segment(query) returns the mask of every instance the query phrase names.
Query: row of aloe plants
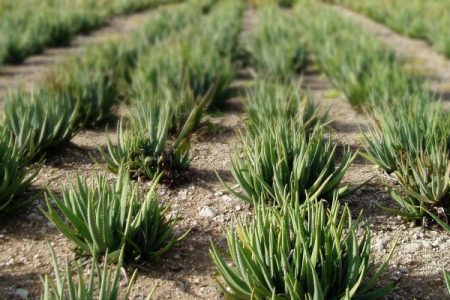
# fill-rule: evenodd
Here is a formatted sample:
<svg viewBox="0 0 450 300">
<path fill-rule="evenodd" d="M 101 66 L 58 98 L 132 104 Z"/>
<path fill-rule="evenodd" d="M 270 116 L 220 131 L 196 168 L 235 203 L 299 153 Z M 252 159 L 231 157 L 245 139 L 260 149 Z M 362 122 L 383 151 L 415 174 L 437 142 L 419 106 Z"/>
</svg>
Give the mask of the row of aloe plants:
<svg viewBox="0 0 450 300">
<path fill-rule="evenodd" d="M 449 203 L 450 199 L 450 116 L 442 107 L 438 97 L 429 92 L 423 80 L 418 79 L 407 73 L 401 59 L 395 57 L 392 52 L 374 41 L 375 37 L 365 32 L 349 21 L 343 19 L 324 6 L 316 3 L 305 1 L 299 4 L 296 14 L 303 28 L 309 32 L 304 35 L 309 48 L 317 54 L 319 63 L 322 68 L 349 99 L 350 103 L 359 108 L 362 107 L 372 121 L 367 132 L 363 133 L 366 151 L 363 155 L 399 183 L 393 187 L 391 183 L 386 183 L 391 192 L 391 197 L 396 207 L 379 206 L 386 211 L 401 216 L 403 219 L 426 226 L 433 222 L 450 231 L 450 227 L 447 222 L 450 211 Z M 317 16 L 321 17 L 320 23 Z"/>
<path fill-rule="evenodd" d="M 169 2 L 165 0 L 126 1 L 122 0 L 104 1 L 92 1 L 88 0 L 74 1 L 67 0 L 51 1 L 27 0 L 22 2 L 10 1 L 2 2 L 0 11 L 1 15 L 0 28 L 0 63 L 20 63 L 29 55 L 41 52 L 48 47 L 69 45 L 75 34 L 86 33 L 104 24 L 113 16 L 122 15 Z"/>
<path fill-rule="evenodd" d="M 338 198 L 348 191 L 347 186 L 340 186 L 341 181 L 356 155 L 345 148 L 339 163 L 336 151 L 337 147 L 325 133 L 326 118 L 298 88 L 295 79 L 299 66 L 296 56 L 289 56 L 288 62 L 278 56 L 261 55 L 261 53 L 273 53 L 278 45 L 284 45 L 288 50 L 299 45 L 298 39 L 293 39 L 292 24 L 283 12 L 272 6 L 261 8 L 260 16 L 266 16 L 269 12 L 278 23 L 274 27 L 267 26 L 271 19 L 259 18 L 259 25 L 248 42 L 249 56 L 253 66 L 258 70 L 256 83 L 246 94 L 247 115 L 244 128 L 240 133 L 243 149 L 236 149 L 231 165 L 232 173 L 237 183 L 236 187 L 227 187 L 229 191 L 241 199 L 254 204 L 253 216 L 249 219 L 244 217 L 236 219 L 226 234 L 229 255 L 224 254 L 215 244 L 211 249 L 211 256 L 222 278 L 218 281 L 226 297 L 230 299 L 350 299 L 355 297 L 380 298 L 392 289 L 392 285 L 373 290 L 379 276 L 386 266 L 388 260 L 368 279 L 371 269 L 370 230 L 362 222 L 361 215 L 353 221 L 348 207 L 340 204 Z M 296 53 L 305 53 L 303 49 L 297 49 Z"/>
<path fill-rule="evenodd" d="M 402 0 L 393 2 L 388 0 L 377 1 L 365 0 L 333 0 L 332 2 L 346 6 L 358 12 L 360 12 L 372 18 L 377 21 L 384 23 L 398 32 L 414 38 L 424 39 L 431 43 L 437 50 L 450 58 L 450 43 L 449 32 L 450 22 L 447 13 L 450 9 L 450 4 L 445 1 L 424 1 L 418 0 L 408 1 Z"/>
<path fill-rule="evenodd" d="M 161 178 L 165 178 L 175 168 L 175 160 L 180 157 L 184 163 L 188 163 L 189 136 L 199 123 L 203 110 L 220 95 L 219 84 L 222 89 L 226 88 L 226 83 L 218 83 L 222 69 L 213 67 L 201 69 L 201 58 L 207 56 L 207 51 L 225 51 L 223 46 L 235 42 L 240 25 L 240 16 L 243 7 L 241 1 L 220 1 L 208 15 L 196 24 L 190 26 L 180 34 L 159 42 L 142 53 L 136 62 L 135 69 L 131 72 L 128 83 L 132 90 L 130 96 L 130 115 L 119 124 L 119 141 L 117 146 L 109 145 L 110 156 L 103 152 L 110 169 L 118 172 L 119 176 L 115 185 L 109 183 L 105 175 L 97 176 L 91 184 L 79 177 L 75 186 L 64 189 L 62 199 L 50 192 L 45 214 L 65 236 L 75 243 L 80 254 L 87 254 L 94 257 L 92 276 L 88 284 L 84 283 L 83 276 L 78 275 L 78 286 L 74 286 L 71 268 L 67 266 L 65 271 L 66 275 L 62 277 L 57 270 L 55 258 L 55 280 L 47 276 L 43 279 L 44 289 L 42 297 L 46 299 L 66 297 L 73 295 L 86 294 L 88 299 L 96 298 L 107 299 L 127 298 L 130 293 L 130 285 L 124 295 L 119 294 L 119 271 L 123 261 L 129 263 L 156 259 L 184 237 L 173 234 L 177 217 L 169 218 L 165 215 L 169 207 L 158 203 L 156 196 L 156 190 Z M 156 53 L 162 49 L 171 52 L 170 47 L 179 47 L 179 43 L 183 43 L 183 51 L 179 54 L 192 51 L 196 56 L 182 57 L 180 64 L 166 70 L 162 68 L 147 79 L 147 86 L 143 84 L 142 65 L 147 63 L 147 53 Z M 132 182 L 131 177 L 143 175 L 154 179 L 150 190 L 144 195 L 138 185 Z M 96 260 L 100 256 L 108 260 L 118 260 L 115 273 L 105 266 L 102 273 Z M 209 48 L 202 48 L 204 56 L 196 54 L 202 38 L 210 41 Z M 193 75 L 186 81 L 175 81 L 186 71 Z M 231 60 L 232 46 L 229 51 L 215 57 Z M 199 83 L 205 85 L 204 90 L 197 95 L 195 88 Z M 165 64 L 168 59 L 160 55 L 160 63 Z M 139 78 L 141 85 L 133 85 L 134 78 Z M 191 43 L 187 39 L 194 36 L 199 38 Z M 120 156 L 113 168 L 112 159 L 117 159 L 116 154 Z M 158 85 L 153 86 L 153 80 L 157 81 Z M 64 289 L 63 283 L 69 287 Z"/>
<path fill-rule="evenodd" d="M 189 152 L 191 136 L 199 125 L 202 115 L 207 108 L 220 105 L 226 95 L 227 88 L 234 76 L 233 58 L 237 37 L 240 27 L 240 17 L 243 6 L 239 0 L 219 3 L 206 19 L 181 34 L 157 44 L 148 54 L 141 56 L 131 77 L 131 107 L 128 117 L 119 123 L 117 143 L 109 141 L 107 151 L 102 151 L 102 156 L 111 171 L 116 172 L 125 164 L 134 175 L 152 178 L 163 171 L 165 180 L 171 182 L 179 169 L 186 168 L 190 162 Z"/>
<path fill-rule="evenodd" d="M 92 47 L 82 54 L 94 54 L 94 58 L 81 55 L 68 63 L 58 67 L 50 77 L 50 84 L 41 86 L 37 93 L 32 94 L 21 91 L 12 95 L 7 104 L 2 119 L 0 146 L 2 150 L 0 179 L 1 213 L 6 213 L 29 202 L 18 197 L 32 183 L 38 172 L 37 164 L 31 164 L 50 148 L 68 140 L 80 128 L 100 121 L 110 114 L 111 107 L 122 95 L 115 93 L 104 94 L 106 89 L 111 88 L 118 92 L 117 86 L 129 82 L 131 68 L 141 54 L 151 49 L 151 44 L 194 22 L 216 2 L 208 1 L 193 1 L 156 12 L 144 25 L 142 31 L 128 38 Z M 56 259 L 54 259 L 55 279 L 47 276 L 43 279 L 44 289 L 42 299 L 115 299 L 122 297 L 119 292 L 121 261 L 137 260 L 157 257 L 169 249 L 179 239 L 172 234 L 176 218 L 168 219 L 165 214 L 168 208 L 157 201 L 155 194 L 156 185 L 160 181 L 156 177 L 153 186 L 146 195 L 131 180 L 127 170 L 122 169 L 116 184 L 109 184 L 106 175 L 99 176 L 91 184 L 79 177 L 77 187 L 65 188 L 62 199 L 49 192 L 47 216 L 61 231 L 77 245 L 82 254 L 91 253 L 94 257 L 91 276 L 87 284 L 83 281 L 81 269 L 77 265 L 78 283 L 73 282 L 73 269 L 67 264 L 63 276 L 59 271 Z M 107 260 L 119 261 L 114 274 L 107 265 Z M 90 78 L 90 74 L 98 75 L 99 81 L 85 81 L 83 76 Z M 101 254 L 106 256 L 102 271 L 97 259 Z M 128 48 L 120 47 L 120 42 L 124 43 Z M 55 209 L 51 202 L 57 203 Z M 81 76 L 76 78 L 73 73 Z M 110 104 L 104 105 L 105 100 Z"/>
<path fill-rule="evenodd" d="M 408 74 L 401 60 L 395 57 L 392 52 L 374 41 L 374 37 L 356 26 L 352 22 L 342 19 L 326 7 L 318 3 L 314 4 L 306 2 L 299 4 L 296 14 L 304 29 L 309 29 L 304 35 L 309 47 L 317 53 L 319 64 L 355 107 L 365 109 L 372 120 L 372 125 L 364 136 L 366 147 L 365 156 L 387 173 L 393 175 L 399 183 L 401 196 L 394 192 L 391 197 L 400 205 L 400 209 L 387 209 L 407 219 L 420 221 L 427 216 L 435 217 L 437 213 L 445 220 L 449 209 L 447 202 L 450 197 L 450 183 L 449 174 L 450 170 L 449 149 L 450 118 L 448 113 L 442 110 L 438 98 L 427 91 L 426 83 Z M 327 15 L 327 22 L 318 22 L 316 16 Z"/>
</svg>

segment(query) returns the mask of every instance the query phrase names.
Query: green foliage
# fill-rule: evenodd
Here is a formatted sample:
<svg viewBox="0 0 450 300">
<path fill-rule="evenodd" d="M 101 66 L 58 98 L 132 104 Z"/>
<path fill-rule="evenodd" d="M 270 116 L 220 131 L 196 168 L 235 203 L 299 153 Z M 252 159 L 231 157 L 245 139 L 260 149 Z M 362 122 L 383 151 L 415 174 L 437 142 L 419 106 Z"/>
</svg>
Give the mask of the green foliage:
<svg viewBox="0 0 450 300">
<path fill-rule="evenodd" d="M 222 99 L 235 73 L 234 67 L 231 60 L 235 47 L 240 26 L 240 16 L 243 6 L 239 1 L 227 1 L 219 4 L 204 20 L 182 32 L 179 36 L 159 43 L 139 59 L 136 70 L 132 78 L 134 91 L 138 93 L 150 87 L 154 90 L 167 85 L 173 90 L 186 89 L 191 90 L 196 98 L 202 98 L 208 94 L 213 104 Z"/>
<path fill-rule="evenodd" d="M 429 103 L 429 101 L 420 97 L 407 96 L 397 101 L 395 104 L 384 105 L 374 109 L 370 115 L 372 120 L 372 125 L 364 136 L 367 154 L 366 157 L 382 168 L 389 174 L 399 169 L 399 158 L 406 155 L 410 156 L 413 160 L 421 151 L 433 148 L 437 145 L 446 144 L 450 131 L 450 122 L 446 121 L 447 116 L 440 107 L 440 103 Z"/>
<path fill-rule="evenodd" d="M 43 290 L 41 294 L 41 300 L 62 300 L 64 299 L 77 300 L 81 299 L 86 300 L 95 300 L 93 299 L 104 300 L 127 299 L 136 278 L 136 272 L 134 272 L 124 295 L 120 295 L 120 278 L 123 259 L 123 251 L 121 252 L 118 263 L 115 270 L 108 266 L 108 261 L 106 257 L 103 268 L 101 268 L 96 258 L 92 261 L 90 271 L 90 277 L 86 283 L 83 270 L 80 263 L 75 263 L 73 269 L 66 258 L 63 273 L 59 269 L 59 264 L 53 248 L 49 247 L 51 252 L 53 267 L 54 279 L 47 275 L 42 278 Z"/>
<path fill-rule="evenodd" d="M 399 0 L 395 1 L 385 0 L 376 1 L 368 0 L 335 0 L 335 2 L 341 3 L 378 21 L 386 24 L 396 31 L 410 36 L 414 38 L 421 38 L 427 40 L 436 47 L 436 49 L 448 57 L 450 57 L 450 42 L 449 33 L 450 23 L 447 12 L 450 10 L 450 5 L 447 1 Z"/>
<path fill-rule="evenodd" d="M 115 15 L 121 15 L 153 6 L 166 1 L 152 0 L 135 0 L 131 1 L 117 0 L 101 0 L 97 1 L 85 0 L 74 1 L 66 0 L 25 0 L 18 3 L 12 3 L 5 12 L 1 12 L 0 25 L 0 47 L 1 51 L 0 62 L 21 63 L 28 55 L 41 52 L 48 47 L 69 45 L 74 35 L 81 33 L 86 33 L 100 26 Z"/>
<path fill-rule="evenodd" d="M 302 206 L 297 202 L 290 202 L 279 210 L 262 205 L 257 205 L 252 219 L 249 223 L 242 219 L 238 220 L 226 235 L 232 265 L 228 264 L 214 244 L 210 252 L 213 260 L 225 284 L 220 286 L 228 299 L 349 299 L 354 298 L 377 299 L 388 293 L 394 287 L 391 285 L 375 291 L 371 291 L 380 274 L 385 268 L 392 252 L 381 267 L 367 280 L 372 271 L 370 264 L 371 249 L 370 244 L 371 240 L 369 228 L 364 226 L 361 233 L 356 233 L 361 229 L 359 220 L 352 220 L 350 211 L 346 205 L 343 209 L 335 198 L 330 209 L 326 208 L 323 201 L 308 200 Z"/>
<path fill-rule="evenodd" d="M 16 197 L 26 190 L 31 185 L 37 174 L 38 169 L 35 167 L 27 167 L 22 164 L 22 154 L 14 144 L 14 142 L 10 134 L 4 128 L 0 127 L 0 216 L 7 212 L 18 208 L 26 204 L 29 200 L 22 198 L 18 198 Z"/>
<path fill-rule="evenodd" d="M 110 170 L 117 173 L 123 164 L 134 174 L 138 176 L 142 175 L 152 178 L 161 172 L 171 180 L 173 171 L 187 167 L 189 163 L 190 136 L 198 124 L 208 101 L 206 97 L 198 103 L 190 104 L 194 101 L 185 99 L 186 94 L 173 92 L 169 89 L 153 92 L 151 91 L 143 94 L 138 100 L 134 101 L 128 124 L 124 125 L 122 120 L 118 127 L 117 147 L 109 140 L 108 145 L 108 152 L 99 149 Z M 169 134 L 171 129 L 176 129 L 174 141 Z M 185 106 L 182 101 L 188 101 Z"/>
<path fill-rule="evenodd" d="M 317 125 L 326 123 L 327 114 L 319 115 L 318 108 L 312 102 L 310 98 L 302 94 L 298 86 L 298 82 L 294 81 L 290 84 L 281 83 L 276 81 L 272 82 L 266 79 L 264 80 L 258 80 L 253 88 L 248 90 L 246 97 L 247 125 L 251 132 L 257 132 L 259 128 L 268 124 L 272 124 L 280 120 L 291 121 L 297 119 L 302 120 L 304 129 L 309 129 Z"/>
<path fill-rule="evenodd" d="M 309 194 L 314 197 L 323 197 L 330 199 L 333 193 L 337 191 L 341 194 L 345 192 L 347 187 L 339 188 L 339 184 L 357 154 L 351 154 L 348 149 L 344 149 L 340 166 L 337 165 L 336 145 L 333 145 L 330 139 L 325 139 L 322 128 L 317 127 L 310 133 L 305 130 L 302 123 L 297 121 L 288 122 L 273 122 L 267 126 L 255 128 L 256 132 L 242 136 L 243 149 L 242 153 L 236 152 L 232 160 L 232 173 L 243 192 L 232 190 L 236 195 L 245 201 L 252 202 L 256 200 L 267 201 L 274 201 L 278 203 L 287 199 L 294 202 L 303 202 Z"/>
<path fill-rule="evenodd" d="M 448 139 L 450 131 L 450 122 L 448 122 L 448 115 L 440 109 L 440 103 L 430 103 L 410 97 L 396 105 L 388 107 L 382 107 L 373 111 L 373 126 L 365 136 L 366 146 L 366 157 L 388 173 L 392 173 L 399 182 L 401 195 L 392 191 L 392 197 L 401 209 L 383 208 L 408 220 L 421 220 L 431 212 L 446 218 L 448 208 L 445 203 L 450 199 L 450 162 L 448 148 Z"/>
<path fill-rule="evenodd" d="M 23 160 L 32 160 L 36 158 L 49 148 L 55 147 L 69 140 L 73 136 L 77 129 L 77 123 L 79 107 L 77 103 L 72 103 L 68 97 L 58 97 L 43 90 L 37 90 L 33 92 L 29 93 L 21 91 L 9 95 L 4 110 L 4 124 L 6 131 L 12 135 L 19 152 L 23 154 Z"/>
<path fill-rule="evenodd" d="M 115 185 L 109 184 L 106 177 L 101 175 L 97 176 L 91 184 L 79 177 L 76 186 L 64 190 L 62 200 L 50 192 L 50 196 L 55 202 L 57 209 L 53 206 L 48 198 L 46 215 L 64 235 L 76 244 L 82 252 L 94 255 L 104 255 L 108 253 L 111 257 L 117 257 L 121 249 L 124 248 L 126 259 L 133 260 L 156 258 L 171 248 L 177 241 L 172 232 L 176 219 L 166 220 L 165 215 L 168 207 L 160 205 L 157 200 L 155 192 L 159 177 L 154 182 L 149 192 L 143 197 L 136 184 L 132 184 L 126 171 L 120 173 Z"/>
<path fill-rule="evenodd" d="M 270 5 L 262 8 L 258 14 L 259 24 L 249 41 L 247 47 L 250 57 L 250 62 L 256 69 L 260 75 L 264 76 L 273 77 L 279 80 L 289 81 L 294 77 L 296 72 L 305 66 L 307 59 L 307 53 L 300 40 L 301 33 L 293 18 L 276 7 Z"/>
<path fill-rule="evenodd" d="M 118 83 L 120 79 L 124 77 L 126 68 L 129 64 L 129 60 L 121 55 L 126 55 L 126 51 L 118 43 L 110 42 L 92 47 L 87 49 L 85 55 L 80 55 L 64 64 L 57 67 L 50 76 L 46 89 L 60 97 L 68 98 L 73 103 L 80 103 L 80 109 L 79 120 L 81 124 L 91 125 L 100 122 L 112 114 L 112 107 L 117 103 L 118 97 Z"/>
<path fill-rule="evenodd" d="M 321 67 L 330 78 L 337 88 L 343 92 L 352 106 L 359 108 L 363 107 L 370 108 L 375 105 L 387 102 L 411 92 L 420 91 L 422 81 L 409 77 L 404 70 L 401 62 L 396 58 L 394 53 L 375 41 L 374 37 L 353 23 L 338 16 L 326 7 L 310 1 L 302 1 L 296 8 L 295 15 L 301 26 L 303 35 L 309 48 L 317 55 L 317 59 Z"/>
<path fill-rule="evenodd" d="M 213 91 L 212 96 L 220 95 L 229 84 L 234 76 L 234 72 L 229 58 L 223 58 L 220 54 L 205 38 L 193 37 L 191 40 L 179 39 L 160 44 L 140 60 L 133 78 L 133 84 L 135 92 L 146 88 L 150 85 L 155 90 L 167 82 L 170 88 L 175 90 L 183 88 L 185 86 L 192 90 L 195 97 L 203 97 Z"/>
</svg>

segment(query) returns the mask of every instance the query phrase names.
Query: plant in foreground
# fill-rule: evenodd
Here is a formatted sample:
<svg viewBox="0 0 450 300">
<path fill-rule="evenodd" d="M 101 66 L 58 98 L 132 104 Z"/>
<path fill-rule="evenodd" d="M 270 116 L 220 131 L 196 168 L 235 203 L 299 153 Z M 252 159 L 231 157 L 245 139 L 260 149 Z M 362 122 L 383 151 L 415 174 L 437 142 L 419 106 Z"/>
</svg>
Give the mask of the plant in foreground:
<svg viewBox="0 0 450 300">
<path fill-rule="evenodd" d="M 388 293 L 393 288 L 393 284 L 377 290 L 372 290 L 379 276 L 384 270 L 393 251 L 392 249 L 386 260 L 367 282 L 368 276 L 372 270 L 370 262 L 371 250 L 370 246 L 371 236 L 367 226 L 360 227 L 359 218 L 353 222 L 348 206 L 342 208 L 336 197 L 328 210 L 323 201 L 309 200 L 302 205 L 297 202 L 288 203 L 279 210 L 262 204 L 256 205 L 254 218 L 249 223 L 241 218 L 226 235 L 230 257 L 233 264 L 229 266 L 214 244 L 209 252 L 225 284 L 219 283 L 223 291 L 228 299 L 349 299 L 354 298 L 377 299 Z M 362 234 L 357 234 L 358 229 L 362 229 Z"/>
<path fill-rule="evenodd" d="M 336 145 L 333 145 L 330 139 L 325 139 L 321 128 L 317 127 L 310 133 L 304 130 L 301 122 L 289 122 L 279 121 L 269 125 L 256 128 L 257 132 L 242 136 L 243 144 L 243 153 L 236 152 L 232 160 L 232 173 L 243 192 L 239 192 L 230 188 L 230 191 L 243 200 L 248 202 L 259 201 L 274 201 L 279 203 L 287 199 L 297 202 L 302 202 L 306 199 L 307 194 L 313 197 L 323 197 L 330 199 L 336 190 L 340 195 L 347 191 L 347 186 L 339 188 L 339 184 L 357 154 L 351 154 L 348 149 L 344 149 L 343 157 L 339 166 L 337 166 Z"/>
<path fill-rule="evenodd" d="M 120 278 L 123 259 L 123 251 L 120 252 L 118 263 L 114 270 L 108 266 L 108 260 L 105 258 L 103 269 L 102 270 L 95 256 L 90 267 L 89 280 L 85 283 L 84 275 L 84 271 L 79 263 L 75 263 L 74 270 L 66 258 L 65 263 L 65 268 L 62 274 L 59 269 L 59 265 L 54 250 L 49 246 L 51 252 L 54 274 L 54 279 L 47 275 L 42 278 L 43 289 L 41 296 L 41 300 L 61 300 L 65 299 L 76 300 L 95 300 L 93 299 L 104 300 L 127 299 L 135 280 L 137 272 L 134 272 L 128 284 L 128 286 L 124 295 L 120 295 Z"/>
<path fill-rule="evenodd" d="M 108 184 L 106 176 L 97 176 L 92 184 L 78 177 L 76 188 L 64 189 L 62 200 L 50 192 L 49 193 L 61 213 L 59 214 L 47 197 L 47 205 L 48 209 L 45 214 L 65 236 L 74 242 L 82 252 L 94 255 L 104 255 L 108 252 L 111 257 L 116 257 L 124 246 L 125 258 L 134 260 L 155 258 L 167 251 L 179 240 L 171 233 L 177 219 L 166 220 L 165 215 L 168 207 L 160 205 L 157 200 L 155 192 L 159 177 L 154 182 L 149 192 L 143 198 L 136 184 L 132 184 L 127 173 L 121 172 L 115 185 Z"/>
<path fill-rule="evenodd" d="M 18 199 L 16 197 L 27 189 L 31 185 L 37 174 L 38 168 L 23 166 L 21 154 L 17 149 L 11 136 L 4 128 L 0 127 L 0 215 L 17 208 L 29 202 L 28 200 Z"/>
</svg>

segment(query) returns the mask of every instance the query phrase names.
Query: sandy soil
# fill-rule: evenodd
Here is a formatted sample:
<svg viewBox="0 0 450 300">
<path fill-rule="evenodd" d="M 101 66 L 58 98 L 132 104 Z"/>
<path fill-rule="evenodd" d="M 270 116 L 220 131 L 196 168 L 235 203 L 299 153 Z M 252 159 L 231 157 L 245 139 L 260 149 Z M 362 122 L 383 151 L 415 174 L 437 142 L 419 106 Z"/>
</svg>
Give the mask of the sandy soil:
<svg viewBox="0 0 450 300">
<path fill-rule="evenodd" d="M 211 241 L 223 247 L 225 243 L 221 228 L 227 227 L 234 216 L 250 214 L 250 207 L 224 191 L 216 176 L 216 171 L 228 184 L 233 182 L 229 169 L 230 155 L 240 146 L 235 134 L 242 124 L 243 110 L 241 100 L 237 98 L 228 101 L 226 107 L 220 114 L 209 115 L 193 142 L 192 149 L 193 162 L 190 169 L 183 174 L 181 183 L 169 189 L 161 186 L 159 193 L 162 200 L 171 201 L 171 211 L 179 213 L 180 221 L 175 230 L 180 234 L 191 228 L 190 234 L 159 261 L 140 265 L 138 277 L 133 293 L 133 298 L 142 299 L 156 286 L 155 299 L 221 299 L 222 295 L 214 280 L 215 270 L 207 252 Z M 395 217 L 384 213 L 374 203 L 379 202 L 385 205 L 392 205 L 388 194 L 382 186 L 383 177 L 364 159 L 358 158 L 345 178 L 346 183 L 355 185 L 375 177 L 359 191 L 343 199 L 351 208 L 355 216 L 362 208 L 372 230 L 375 263 L 380 264 L 390 247 L 390 243 L 396 236 L 400 236 L 396 251 L 389 268 L 381 283 L 396 282 L 396 290 L 386 299 L 443 299 L 447 297 L 441 273 L 442 266 L 450 270 L 450 235 L 439 230 L 426 230 L 419 227 L 412 228 Z M 39 276 L 51 270 L 49 252 L 46 246 L 47 240 L 54 246 L 58 257 L 73 258 L 72 245 L 44 218 L 39 210 L 45 204 L 41 195 L 33 204 L 9 217 L 0 228 L 0 298 L 9 299 L 19 298 L 27 293 L 30 298 L 37 298 L 40 290 Z M 95 165 L 89 156 L 99 157 L 97 147 L 106 146 L 105 125 L 95 129 L 84 130 L 77 135 L 68 146 L 55 151 L 49 155 L 37 181 L 33 186 L 36 191 L 41 191 L 47 186 L 56 192 L 61 191 L 62 186 L 79 174 L 90 176 L 106 170 L 105 165 Z M 325 110 L 329 108 L 330 118 L 335 121 L 330 125 L 335 142 L 341 145 L 349 145 L 355 151 L 362 148 L 360 127 L 364 130 L 367 120 L 365 116 L 354 111 L 342 95 L 337 92 L 324 75 L 315 68 L 312 60 L 311 66 L 303 75 L 302 85 Z M 244 16 L 243 42 L 257 21 L 254 10 L 247 10 Z M 234 84 L 238 86 L 244 85 L 241 79 Z M 115 124 L 109 124 L 110 129 L 115 128 Z M 143 181 L 142 186 L 150 184 Z"/>
</svg>

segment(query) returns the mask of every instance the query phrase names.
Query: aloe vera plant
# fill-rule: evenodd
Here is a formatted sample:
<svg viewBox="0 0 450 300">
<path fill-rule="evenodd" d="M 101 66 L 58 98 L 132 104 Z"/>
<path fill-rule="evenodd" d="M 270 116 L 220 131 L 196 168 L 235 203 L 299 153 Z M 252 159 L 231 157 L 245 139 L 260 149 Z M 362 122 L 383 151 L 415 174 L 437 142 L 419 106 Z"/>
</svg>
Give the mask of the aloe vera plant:
<svg viewBox="0 0 450 300">
<path fill-rule="evenodd" d="M 22 161 L 21 153 L 15 145 L 11 136 L 4 128 L 0 127 L 0 215 L 2 215 L 9 211 L 16 209 L 26 204 L 29 200 L 25 198 L 16 198 L 30 186 L 36 177 L 38 170 L 37 166 L 25 166 Z"/>
<path fill-rule="evenodd" d="M 135 271 L 132 276 L 124 293 L 121 293 L 121 283 L 120 279 L 123 260 L 123 250 L 120 254 L 115 270 L 108 265 L 109 261 L 106 257 L 102 269 L 96 258 L 92 261 L 89 274 L 90 274 L 89 280 L 85 281 L 83 270 L 80 263 L 76 262 L 73 267 L 66 258 L 63 272 L 60 271 L 59 263 L 53 248 L 49 246 L 52 258 L 53 270 L 53 276 L 47 275 L 41 278 L 43 284 L 40 300 L 60 300 L 67 299 L 74 300 L 78 299 L 91 300 L 97 299 L 102 300 L 129 299 L 128 298 L 135 281 L 137 272 Z"/>
<path fill-rule="evenodd" d="M 198 124 L 208 101 L 207 97 L 191 106 L 187 112 L 184 107 L 180 113 L 180 104 L 183 99 L 177 98 L 173 91 L 168 88 L 165 92 L 160 91 L 153 94 L 149 93 L 145 94 L 135 101 L 130 116 L 130 122 L 126 125 L 121 122 L 118 126 L 118 138 L 116 147 L 109 139 L 107 152 L 101 149 L 102 156 L 111 171 L 117 173 L 121 166 L 125 165 L 134 175 L 144 175 L 152 179 L 156 174 L 163 172 L 164 176 L 170 180 L 173 179 L 173 171 L 187 167 L 189 163 L 190 136 Z M 175 134 L 175 138 L 172 140 L 169 133 L 172 128 L 180 128 Z M 177 115 L 180 119 L 174 119 Z M 181 118 L 185 120 L 180 123 Z"/>
<path fill-rule="evenodd" d="M 345 149 L 343 153 L 343 157 L 338 167 L 336 159 L 336 145 L 332 144 L 330 139 L 325 139 L 321 128 L 317 127 L 310 133 L 306 132 L 301 122 L 285 122 L 281 121 L 260 128 L 253 134 L 242 135 L 243 153 L 236 152 L 232 160 L 232 173 L 242 191 L 229 188 L 235 194 L 244 201 L 252 202 L 256 200 L 267 202 L 279 202 L 288 199 L 294 202 L 303 202 L 309 194 L 313 197 L 324 197 L 330 199 L 334 192 L 341 194 L 347 191 L 347 186 L 339 187 L 339 184 L 356 155 Z"/>
<path fill-rule="evenodd" d="M 155 190 L 160 177 L 156 178 L 149 192 L 143 197 L 136 184 L 132 184 L 127 173 L 123 170 L 115 184 L 109 184 L 105 175 L 98 175 L 91 184 L 79 176 L 75 187 L 64 189 L 62 199 L 50 192 L 47 198 L 47 210 L 45 214 L 65 236 L 77 245 L 82 252 L 93 255 L 104 255 L 108 253 L 111 257 L 117 257 L 123 247 L 125 258 L 129 260 L 154 259 L 170 249 L 178 240 L 172 232 L 176 219 L 166 220 L 165 215 L 168 207 L 159 204 L 156 198 Z M 49 197 L 54 200 L 56 207 L 51 204 Z"/>
<path fill-rule="evenodd" d="M 445 204 L 450 198 L 450 161 L 448 153 L 448 139 L 450 128 L 448 120 L 437 104 L 430 103 L 414 98 L 408 98 L 408 103 L 402 102 L 398 106 L 381 108 L 373 111 L 373 126 L 365 136 L 367 153 L 364 155 L 388 173 L 392 173 L 398 181 L 401 193 L 392 192 L 392 197 L 401 209 L 382 207 L 390 212 L 397 214 L 408 220 L 420 221 L 426 216 L 430 217 L 430 213 L 447 219 L 447 208 Z"/>
<path fill-rule="evenodd" d="M 297 119 L 302 120 L 304 129 L 309 129 L 321 124 L 324 125 L 327 123 L 327 113 L 320 114 L 317 106 L 314 105 L 309 97 L 302 94 L 295 81 L 290 84 L 275 81 L 263 80 L 258 80 L 253 88 L 247 91 L 246 100 L 246 110 L 248 115 L 246 124 L 251 131 L 257 132 L 257 128 L 275 123 L 279 120 L 284 120 L 289 121 Z"/>
<path fill-rule="evenodd" d="M 257 205 L 251 222 L 239 218 L 226 234 L 229 256 L 224 257 L 214 244 L 209 252 L 223 281 L 218 281 L 227 299 L 350 299 L 354 298 L 377 299 L 388 293 L 395 286 L 391 285 L 376 290 L 372 290 L 379 276 L 383 272 L 394 249 L 376 272 L 371 265 L 371 236 L 368 227 L 360 225 L 360 219 L 353 220 L 348 206 L 342 207 L 336 199 L 332 203 L 331 208 L 327 209 L 323 201 L 310 200 L 301 205 L 297 202 L 290 202 L 279 210 L 263 205 Z M 361 234 L 356 233 L 361 228 Z"/>
<path fill-rule="evenodd" d="M 297 71 L 304 67 L 307 59 L 307 53 L 305 48 L 300 41 L 300 32 L 291 16 L 287 15 L 276 7 L 268 5 L 261 8 L 258 19 L 260 24 L 252 35 L 246 47 L 249 54 L 251 63 L 261 75 L 266 76 L 273 77 L 284 80 L 291 80 Z"/>
<path fill-rule="evenodd" d="M 6 103 L 4 110 L 4 122 L 5 130 L 12 134 L 15 143 L 18 149 L 23 155 L 23 160 L 32 160 L 43 154 L 48 149 L 57 146 L 69 140 L 74 135 L 78 128 L 78 103 L 73 103 L 66 97 L 59 98 L 52 94 L 42 90 L 38 90 L 31 93 L 26 93 L 22 91 L 10 95 Z"/>
</svg>

